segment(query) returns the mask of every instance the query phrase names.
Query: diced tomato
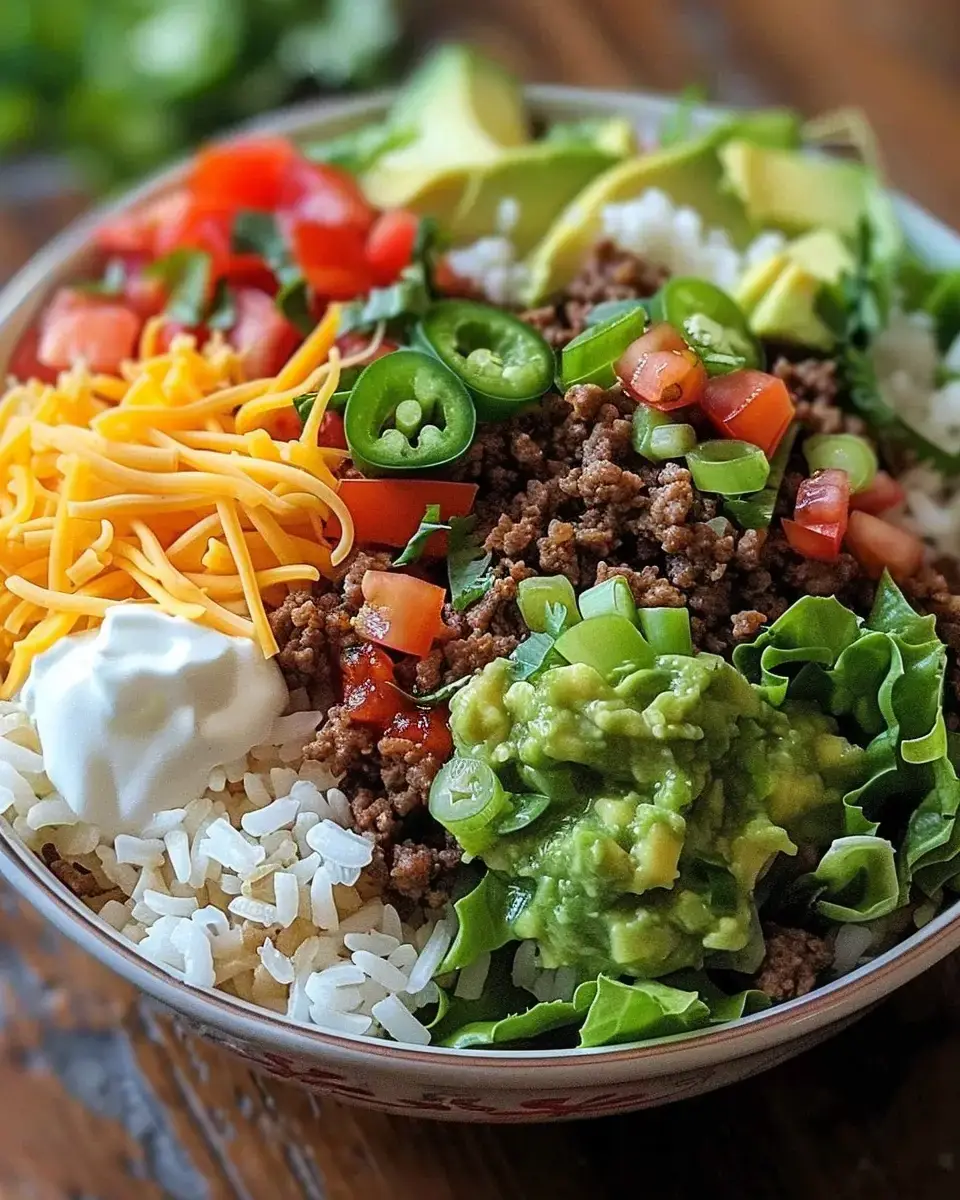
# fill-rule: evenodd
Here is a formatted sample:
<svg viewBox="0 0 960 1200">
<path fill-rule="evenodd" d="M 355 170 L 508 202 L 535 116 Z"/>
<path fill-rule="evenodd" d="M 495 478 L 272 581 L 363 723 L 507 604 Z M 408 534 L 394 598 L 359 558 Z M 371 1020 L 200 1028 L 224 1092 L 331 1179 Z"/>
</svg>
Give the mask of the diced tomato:
<svg viewBox="0 0 960 1200">
<path fill-rule="evenodd" d="M 792 549 L 803 557 L 828 562 L 837 561 L 843 540 L 844 531 L 839 522 L 810 526 L 806 526 L 788 518 L 782 518 L 782 525 L 785 536 Z"/>
<path fill-rule="evenodd" d="M 402 692 L 394 686 L 394 663 L 384 651 L 369 643 L 344 649 L 341 655 L 341 668 L 343 684 L 344 705 L 353 720 L 377 725 L 384 729 L 402 711 L 410 707 Z"/>
<path fill-rule="evenodd" d="M 419 526 L 428 505 L 437 504 L 440 508 L 441 520 L 447 522 L 452 517 L 464 517 L 471 512 L 477 493 L 477 486 L 473 484 L 439 481 L 379 479 L 374 480 L 345 479 L 340 482 L 339 493 L 354 518 L 356 543 L 386 545 L 400 548 L 406 545 Z M 442 556 L 445 552 L 445 534 L 436 534 L 427 541 L 425 555 Z"/>
<path fill-rule="evenodd" d="M 326 411 L 322 417 L 318 434 L 318 446 L 346 450 L 348 449 L 344 428 L 344 422 L 342 417 L 338 412 Z"/>
<path fill-rule="evenodd" d="M 336 344 L 343 358 L 349 357 L 365 351 L 371 342 L 371 337 L 370 333 L 350 332 L 337 337 Z M 365 361 L 370 362 L 394 352 L 400 348 L 399 344 L 387 338 L 382 338 L 375 351 Z"/>
<path fill-rule="evenodd" d="M 901 484 L 886 472 L 881 470 L 876 475 L 870 485 L 861 491 L 852 495 L 850 503 L 852 509 L 866 512 L 877 516 L 901 504 L 905 497 L 905 492 Z"/>
<path fill-rule="evenodd" d="M 158 229 L 179 220 L 190 205 L 190 197 L 185 189 L 181 188 L 166 195 L 111 218 L 97 231 L 96 240 L 100 248 L 108 254 L 135 255 L 151 258 L 156 257 L 155 240 Z"/>
<path fill-rule="evenodd" d="M 228 336 L 230 341 L 243 356 L 245 369 L 249 378 L 263 378 L 275 376 L 302 340 L 298 331 L 282 314 L 269 294 L 251 288 L 239 288 L 235 296 L 237 319 Z"/>
<path fill-rule="evenodd" d="M 402 209 L 383 212 L 375 221 L 366 239 L 366 259 L 380 283 L 386 284 L 396 279 L 402 270 L 410 264 L 419 229 L 420 219 L 416 214 Z"/>
<path fill-rule="evenodd" d="M 124 286 L 123 295 L 130 307 L 139 315 L 145 319 L 159 314 L 163 309 L 167 299 L 162 281 L 144 274 L 142 271 L 131 271 Z"/>
<path fill-rule="evenodd" d="M 771 457 L 794 417 L 794 405 L 784 382 L 776 376 L 758 370 L 746 369 L 711 378 L 707 382 L 700 405 L 715 427 L 726 436 L 755 444 Z"/>
<path fill-rule="evenodd" d="M 278 210 L 294 220 L 341 229 L 352 228 L 365 236 L 375 218 L 375 211 L 366 200 L 358 183 L 350 174 L 338 168 L 323 164 L 315 164 L 298 155 L 291 162 L 286 170 L 277 203 Z"/>
<path fill-rule="evenodd" d="M 7 373 L 24 382 L 34 378 L 45 383 L 56 382 L 57 372 L 39 361 L 37 357 L 40 333 L 38 327 L 31 327 L 19 340 L 4 371 L 0 373 L 0 381 Z"/>
<path fill-rule="evenodd" d="M 846 537 L 846 546 L 864 569 L 873 578 L 879 578 L 885 568 L 898 580 L 908 579 L 918 573 L 926 553 L 923 542 L 913 534 L 864 511 L 853 511 L 850 516 Z"/>
<path fill-rule="evenodd" d="M 698 403 L 707 380 L 706 372 L 699 359 L 693 351 L 686 349 L 681 351 L 654 351 L 643 354 L 636 368 L 629 377 L 621 377 L 622 386 L 637 401 L 665 411 Z"/>
<path fill-rule="evenodd" d="M 411 575 L 385 571 L 366 570 L 361 583 L 365 603 L 356 619 L 357 630 L 367 639 L 417 657 L 424 657 L 443 628 L 441 615 L 445 596 L 444 589 Z"/>
<path fill-rule="evenodd" d="M 81 360 L 94 372 L 117 373 L 122 361 L 133 356 L 142 326 L 142 319 L 123 303 L 96 299 L 69 289 L 60 289 L 40 323 L 37 359 L 41 364 L 55 371 L 67 369 Z"/>
<path fill-rule="evenodd" d="M 706 372 L 697 356 L 688 346 L 676 329 L 667 323 L 658 323 L 629 345 L 615 365 L 615 369 L 624 389 L 636 400 L 664 410 L 680 407 L 698 402 L 707 380 Z"/>
<path fill-rule="evenodd" d="M 167 319 L 163 323 L 158 332 L 157 339 L 157 349 L 160 354 L 169 350 L 175 338 L 181 334 L 186 334 L 195 338 L 198 346 L 202 346 L 208 338 L 208 329 L 204 326 L 190 326 L 180 322 Z"/>
<path fill-rule="evenodd" d="M 808 528 L 814 528 L 827 524 L 839 524 L 845 529 L 849 514 L 850 494 L 849 478 L 846 471 L 835 469 L 818 470 L 811 478 L 803 480 L 798 489 L 795 506 L 795 517 L 798 523 Z"/>
<path fill-rule="evenodd" d="M 385 651 L 369 643 L 363 643 L 345 649 L 341 656 L 341 667 L 345 688 L 354 687 L 366 681 L 371 680 L 378 683 L 394 681 L 395 675 L 393 661 Z"/>
<path fill-rule="evenodd" d="M 236 210 L 247 209 L 274 211 L 280 206 L 286 179 L 292 166 L 301 156 L 287 139 L 267 136 L 250 138 L 209 146 L 201 150 L 194 159 L 188 185 L 193 196 L 200 205 Z"/>
<path fill-rule="evenodd" d="M 448 758 L 453 750 L 453 743 L 448 724 L 448 715 L 447 710 L 440 708 L 399 712 L 385 729 L 385 737 L 402 739 L 423 747 L 426 752 L 441 760 Z"/>
<path fill-rule="evenodd" d="M 288 408 L 282 409 L 273 412 L 268 415 L 267 424 L 272 437 L 277 440 L 284 441 L 292 441 L 298 439 L 302 431 L 302 421 L 292 405 Z"/>
<path fill-rule="evenodd" d="M 154 238 L 154 254 L 159 259 L 177 250 L 185 248 L 203 251 L 210 255 L 212 261 L 211 284 L 228 272 L 233 256 L 231 245 L 232 239 L 232 214 L 228 209 L 208 206 L 192 201 L 174 218 L 165 222 L 157 228 Z"/>
<path fill-rule="evenodd" d="M 337 227 L 316 222 L 297 219 L 290 227 L 293 256 L 317 295 L 330 299 L 351 299 L 370 290 L 376 282 L 365 257 L 363 233 L 356 227 Z"/>
</svg>

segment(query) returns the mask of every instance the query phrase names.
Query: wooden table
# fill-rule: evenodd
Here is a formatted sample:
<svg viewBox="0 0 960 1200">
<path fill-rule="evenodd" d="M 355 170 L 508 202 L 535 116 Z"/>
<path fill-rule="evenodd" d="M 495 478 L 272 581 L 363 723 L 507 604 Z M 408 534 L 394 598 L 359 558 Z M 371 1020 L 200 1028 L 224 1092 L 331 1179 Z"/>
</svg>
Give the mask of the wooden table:
<svg viewBox="0 0 960 1200">
<path fill-rule="evenodd" d="M 127 987 L 71 946 L 8 895 L 0 896 L 0 1198 L 8 1200 L 531 1200 L 640 1194 L 654 1184 L 661 1200 L 694 1196 L 791 1200 L 948 1200 L 960 1186 L 960 961 L 945 962 L 831 1043 L 767 1075 L 718 1094 L 645 1114 L 576 1125 L 517 1129 L 439 1126 L 353 1110 L 259 1079 L 236 1062 L 179 1031 Z M 699 78 L 722 100 L 794 103 L 807 112 L 859 100 L 883 137 L 892 179 L 947 219 L 960 223 L 960 70 L 960 7 L 955 0 L 503 0 L 474 3 L 411 2 L 413 38 L 420 43 L 444 35 L 467 35 L 531 79 L 670 89 Z M 46 202 L 3 200 L 5 178 L 0 170 L 0 278 L 78 209 L 82 199 L 59 191 Z"/>
</svg>

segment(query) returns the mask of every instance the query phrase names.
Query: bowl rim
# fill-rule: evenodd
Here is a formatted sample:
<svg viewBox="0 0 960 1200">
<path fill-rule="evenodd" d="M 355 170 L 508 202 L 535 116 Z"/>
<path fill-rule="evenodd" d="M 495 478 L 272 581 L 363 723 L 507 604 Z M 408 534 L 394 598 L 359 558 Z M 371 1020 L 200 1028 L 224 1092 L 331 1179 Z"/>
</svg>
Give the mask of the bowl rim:
<svg viewBox="0 0 960 1200">
<path fill-rule="evenodd" d="M 579 1078 L 589 1066 L 627 1080 L 641 1064 L 650 1077 L 703 1067 L 801 1038 L 854 1013 L 909 980 L 960 945 L 960 901 L 867 964 L 805 995 L 725 1025 L 621 1047 L 532 1051 L 409 1046 L 365 1036 L 332 1033 L 304 1025 L 223 992 L 189 986 L 154 964 L 68 891 L 14 833 L 6 818 L 0 818 L 0 875 L 64 935 L 151 996 L 202 1025 L 269 1048 L 313 1059 L 355 1064 L 371 1057 L 395 1071 L 436 1076 L 437 1070 L 497 1071 L 500 1083 L 508 1075 L 517 1086 L 530 1087 L 529 1069 L 536 1067 L 551 1085 L 563 1083 L 557 1072 Z M 170 188 L 182 177 L 190 158 L 186 158 L 76 219 L 29 260 L 0 291 L 0 358 L 14 344 L 55 284 L 67 278 L 90 252 L 91 235 L 104 220 Z M 677 105 L 670 97 L 643 91 L 623 92 L 552 85 L 530 85 L 524 91 L 534 110 L 549 111 L 553 116 L 619 113 L 651 128 Z M 227 139 L 252 132 L 327 136 L 382 114 L 393 92 L 383 91 L 337 101 L 312 101 L 273 113 L 226 134 Z M 905 197 L 892 193 L 909 239 L 928 245 L 939 260 L 960 265 L 960 236 Z M 715 105 L 697 105 L 693 119 L 702 127 L 719 121 L 731 109 Z"/>
</svg>

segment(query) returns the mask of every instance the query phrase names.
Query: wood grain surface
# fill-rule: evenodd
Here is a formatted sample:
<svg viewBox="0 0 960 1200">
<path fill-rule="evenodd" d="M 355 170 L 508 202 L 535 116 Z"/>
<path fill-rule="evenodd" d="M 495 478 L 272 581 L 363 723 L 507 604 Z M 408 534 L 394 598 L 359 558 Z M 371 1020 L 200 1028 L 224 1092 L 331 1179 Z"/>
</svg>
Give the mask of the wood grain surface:
<svg viewBox="0 0 960 1200">
<path fill-rule="evenodd" d="M 700 1196 L 792 1200 L 952 1200 L 960 1193 L 960 961 L 949 961 L 911 985 L 834 1041 L 753 1081 L 666 1109 L 576 1125 L 516 1129 L 443 1126 L 352 1110 L 258 1078 L 235 1061 L 191 1038 L 4 892 L 0 894 L 0 1200 L 539 1200 L 640 1194 L 654 1187 L 659 1200 Z M 413 45 L 461 35 L 490 50 L 528 79 L 669 90 L 698 79 L 720 100 L 795 104 L 808 113 L 853 101 L 864 105 L 882 137 L 892 180 L 953 224 L 960 224 L 960 3 L 956 0 L 580 0 L 409 0 Z M 58 186 L 24 189 L 0 168 L 0 280 L 81 207 L 85 199 Z"/>
</svg>

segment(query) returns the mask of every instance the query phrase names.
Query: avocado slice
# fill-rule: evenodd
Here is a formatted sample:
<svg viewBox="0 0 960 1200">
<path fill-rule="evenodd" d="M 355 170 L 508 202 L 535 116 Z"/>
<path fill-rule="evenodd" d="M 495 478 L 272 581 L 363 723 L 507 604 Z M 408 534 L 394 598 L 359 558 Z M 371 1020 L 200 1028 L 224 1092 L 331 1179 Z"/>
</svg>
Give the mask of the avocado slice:
<svg viewBox="0 0 960 1200">
<path fill-rule="evenodd" d="M 820 229 L 795 240 L 782 252 L 759 264 L 744 276 L 736 293 L 736 299 L 748 314 L 750 328 L 756 335 L 827 351 L 834 345 L 834 336 L 815 311 L 822 284 L 835 282 L 854 266 L 851 252 L 839 235 L 829 229 Z"/>
<path fill-rule="evenodd" d="M 638 153 L 637 131 L 628 119 L 620 117 L 610 117 L 568 122 L 558 122 L 550 126 L 543 139 L 545 143 L 554 144 L 589 146 L 609 153 L 619 158 L 623 158 Z"/>
<path fill-rule="evenodd" d="M 729 141 L 719 149 L 725 182 L 742 201 L 748 216 L 757 228 L 779 228 L 789 233 L 799 233 L 818 228 L 830 229 L 846 237 L 853 237 L 866 210 L 872 175 L 860 164 L 809 156 L 799 152 L 762 146 L 753 141 L 739 139 Z"/>
<path fill-rule="evenodd" d="M 834 335 L 816 313 L 816 305 L 823 281 L 796 263 L 790 263 L 780 274 L 770 289 L 753 310 L 749 318 L 750 329 L 759 337 L 773 339 L 829 352 L 835 342 Z"/>
<path fill-rule="evenodd" d="M 368 198 L 380 208 L 409 207 L 421 212 L 438 203 L 439 207 L 432 210 L 441 220 L 454 211 L 467 183 L 463 169 L 495 161 L 505 148 L 521 146 L 530 140 L 529 124 L 519 84 L 501 68 L 464 45 L 448 45 L 431 54 L 393 104 L 388 120 L 391 127 L 416 130 L 413 142 L 382 157 L 361 179 Z"/>
<path fill-rule="evenodd" d="M 663 150 L 630 159 L 611 168 L 597 178 L 562 211 L 529 258 L 530 280 L 523 299 L 528 306 L 536 305 L 560 289 L 575 275 L 586 255 L 602 234 L 602 210 L 608 204 L 635 198 L 650 188 L 658 188 L 667 193 L 675 203 L 690 206 L 700 213 L 706 225 L 725 228 L 736 243 L 745 244 L 749 240 L 750 228 L 739 200 L 721 188 L 722 172 L 716 146 L 717 134 L 715 130 L 704 137 Z"/>
<path fill-rule="evenodd" d="M 459 204 L 451 220 L 451 233 L 456 243 L 470 243 L 497 230 L 499 206 L 508 198 L 516 202 L 518 218 L 508 234 L 519 255 L 526 255 L 557 216 L 591 181 L 619 160 L 613 153 L 587 145 L 544 142 L 505 152 L 496 162 L 471 171 Z"/>
</svg>

